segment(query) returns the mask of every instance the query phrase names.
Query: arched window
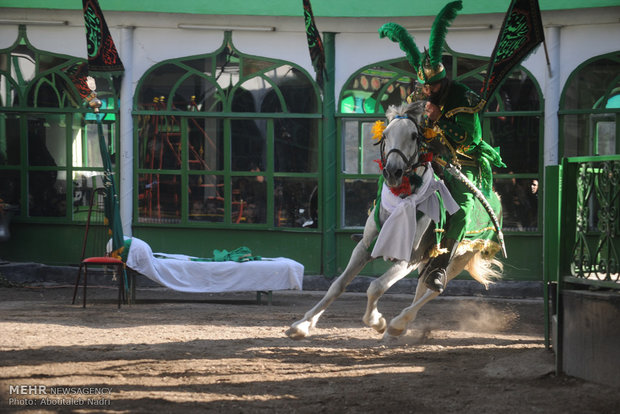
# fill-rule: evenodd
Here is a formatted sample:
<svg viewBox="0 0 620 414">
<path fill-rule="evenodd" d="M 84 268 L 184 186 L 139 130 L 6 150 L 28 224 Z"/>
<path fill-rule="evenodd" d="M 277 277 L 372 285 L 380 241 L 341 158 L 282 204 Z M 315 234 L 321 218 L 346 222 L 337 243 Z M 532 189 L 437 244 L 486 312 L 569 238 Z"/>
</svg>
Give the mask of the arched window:
<svg viewBox="0 0 620 414">
<path fill-rule="evenodd" d="M 319 180 L 320 99 L 317 87 L 305 71 L 291 63 L 241 54 L 235 48 L 227 31 L 223 46 L 214 53 L 165 61 L 151 68 L 141 79 L 135 98 L 137 137 L 137 223 L 167 223 L 199 225 L 234 225 L 264 227 L 318 227 L 317 201 Z"/>
<path fill-rule="evenodd" d="M 378 149 L 373 145 L 371 130 L 373 123 L 381 118 L 389 105 L 400 105 L 412 91 L 417 78 L 406 58 L 376 63 L 361 69 L 351 76 L 344 86 L 340 96 L 339 109 L 341 146 L 339 175 L 340 189 L 340 228 L 363 226 L 376 195 L 376 180 L 380 170 L 374 160 L 379 158 Z M 504 209 L 504 231 L 537 231 L 539 214 L 538 193 L 542 129 L 542 101 L 539 86 L 530 74 L 520 67 L 510 73 L 494 94 L 481 117 L 484 139 L 494 146 L 499 146 L 507 168 L 496 171 L 495 189 L 502 197 Z M 466 84 L 474 91 L 480 91 L 489 58 L 460 55 L 447 48 L 448 54 L 444 54 L 443 61 L 450 78 Z"/>
<path fill-rule="evenodd" d="M 4 203 L 19 206 L 18 219 L 47 221 L 84 220 L 86 216 L 87 199 L 93 188 L 101 185 L 103 170 L 95 122 L 89 109 L 82 105 L 82 100 L 70 76 L 85 60 L 80 58 L 53 54 L 38 50 L 28 42 L 25 26 L 20 26 L 18 38 L 13 46 L 0 51 L 0 198 Z M 116 132 L 117 95 L 110 78 L 96 77 L 99 98 L 103 101 L 104 129 L 113 158 L 117 147 Z"/>
<path fill-rule="evenodd" d="M 564 88 L 560 102 L 561 153 L 563 157 L 593 155 L 607 155 L 620 153 L 620 132 L 617 127 L 620 115 L 620 51 L 592 58 L 580 65 L 569 77 Z"/>
</svg>

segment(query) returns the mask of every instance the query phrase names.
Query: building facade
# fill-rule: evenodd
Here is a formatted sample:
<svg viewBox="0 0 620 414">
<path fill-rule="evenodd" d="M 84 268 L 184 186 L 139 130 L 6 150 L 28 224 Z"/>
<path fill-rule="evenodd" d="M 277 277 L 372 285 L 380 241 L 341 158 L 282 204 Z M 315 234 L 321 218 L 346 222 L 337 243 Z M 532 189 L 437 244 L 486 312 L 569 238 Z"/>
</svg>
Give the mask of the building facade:
<svg viewBox="0 0 620 414">
<path fill-rule="evenodd" d="M 378 152 L 372 144 L 370 129 L 390 105 L 402 103 L 416 78 L 398 45 L 378 36 L 377 29 L 391 20 L 407 28 L 421 48 L 428 44 L 430 26 L 441 5 L 418 5 L 411 1 L 389 1 L 376 10 L 376 4 L 357 2 L 354 10 L 345 2 L 313 1 L 314 14 L 325 45 L 327 74 L 323 89 L 317 84 L 308 51 L 301 5 L 249 4 L 234 1 L 217 5 L 152 1 L 146 10 L 116 0 L 99 1 L 126 70 L 122 77 L 96 76 L 97 91 L 102 102 L 103 124 L 119 190 L 124 234 L 146 240 L 154 250 L 210 257 L 213 250 L 248 246 L 255 254 L 267 257 L 286 256 L 303 263 L 307 273 L 333 276 L 345 267 L 353 246 L 350 235 L 361 230 L 376 193 Z M 81 2 L 56 1 L 52 10 L 46 2 L 4 0 L 0 13 L 0 199 L 18 208 L 12 220 L 10 241 L 0 243 L 1 259 L 62 265 L 78 263 L 86 199 L 101 182 L 103 167 L 99 154 L 95 118 L 76 93 L 69 76 L 87 57 Z M 508 251 L 506 278 L 522 280 L 541 280 L 542 268 L 544 168 L 568 156 L 619 153 L 620 133 L 616 127 L 620 111 L 620 2 L 602 1 L 540 1 L 546 42 L 513 71 L 493 97 L 482 118 L 484 139 L 500 148 L 507 168 L 496 171 L 495 190 L 502 196 L 504 227 Z M 448 34 L 444 62 L 450 76 L 479 91 L 509 1 L 486 1 L 466 4 Z M 380 260 L 367 266 L 363 273 L 376 276 L 388 266 Z"/>
</svg>

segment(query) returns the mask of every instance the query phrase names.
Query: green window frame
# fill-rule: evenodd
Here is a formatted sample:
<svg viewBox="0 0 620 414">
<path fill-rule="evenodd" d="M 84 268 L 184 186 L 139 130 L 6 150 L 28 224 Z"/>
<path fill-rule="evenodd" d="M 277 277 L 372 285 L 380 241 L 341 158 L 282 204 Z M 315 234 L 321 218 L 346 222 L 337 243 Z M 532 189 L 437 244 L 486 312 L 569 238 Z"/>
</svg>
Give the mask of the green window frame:
<svg viewBox="0 0 620 414">
<path fill-rule="evenodd" d="M 371 144 L 371 126 L 377 120 L 383 120 L 385 111 L 389 105 L 400 105 L 412 91 L 417 78 L 405 57 L 373 63 L 356 71 L 345 83 L 340 95 L 338 111 L 338 134 L 341 143 L 339 147 L 338 190 L 339 229 L 357 231 L 364 225 L 368 211 L 372 206 L 377 190 L 376 184 L 380 169 L 373 161 L 379 157 L 378 149 Z M 542 186 L 538 187 L 535 194 L 529 194 L 541 181 L 544 119 L 543 112 L 544 105 L 540 88 L 534 77 L 519 65 L 506 78 L 491 98 L 486 110 L 481 116 L 483 138 L 493 146 L 509 147 L 508 151 L 502 148 L 502 154 L 509 167 L 495 171 L 496 192 L 502 186 L 506 186 L 506 191 L 520 195 L 523 204 L 528 203 L 527 215 L 513 219 L 504 213 L 504 230 L 506 234 L 541 233 L 542 203 L 537 202 Z M 489 58 L 457 53 L 447 47 L 443 61 L 450 78 L 465 84 L 475 91 L 481 90 Z M 509 129 L 503 126 L 508 122 L 513 126 Z"/>
<path fill-rule="evenodd" d="M 304 69 L 289 62 L 244 54 L 234 48 L 231 32 L 225 32 L 223 45 L 212 53 L 166 60 L 151 67 L 140 80 L 134 99 L 134 225 L 247 228 L 316 231 L 320 222 L 321 125 L 322 121 L 320 92 L 316 84 Z"/>
<path fill-rule="evenodd" d="M 85 106 L 70 76 L 85 60 L 81 58 L 38 50 L 29 43 L 25 25 L 20 25 L 15 43 L 10 47 L 0 51 L 0 146 L 0 198 L 3 202 L 17 207 L 15 221 L 50 223 L 68 223 L 86 220 L 89 193 L 100 184 L 104 171 L 99 150 L 96 124 L 91 110 Z M 111 77 L 96 76 L 99 97 L 104 104 L 101 110 L 108 147 L 114 155 L 118 146 L 118 125 L 116 121 L 118 114 L 118 95 Z M 118 166 L 113 166 L 114 174 L 118 175 Z"/>
<path fill-rule="evenodd" d="M 620 123 L 620 50 L 591 58 L 579 65 L 569 76 L 563 89 L 560 101 L 559 112 L 560 141 L 559 152 L 562 157 L 605 155 L 620 154 L 620 129 L 617 127 Z"/>
</svg>

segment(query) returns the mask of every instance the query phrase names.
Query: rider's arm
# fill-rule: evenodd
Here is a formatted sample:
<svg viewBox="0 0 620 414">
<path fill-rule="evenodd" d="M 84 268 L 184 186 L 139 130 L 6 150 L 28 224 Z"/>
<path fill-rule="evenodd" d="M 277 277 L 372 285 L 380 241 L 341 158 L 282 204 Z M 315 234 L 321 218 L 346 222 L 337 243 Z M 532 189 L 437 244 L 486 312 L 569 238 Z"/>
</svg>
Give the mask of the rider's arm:
<svg viewBox="0 0 620 414">
<path fill-rule="evenodd" d="M 436 125 L 442 130 L 445 137 L 452 143 L 458 146 L 466 146 L 479 143 L 481 136 L 481 130 L 478 118 L 478 114 L 474 113 L 460 113 L 450 117 L 443 116 L 437 120 Z"/>
</svg>

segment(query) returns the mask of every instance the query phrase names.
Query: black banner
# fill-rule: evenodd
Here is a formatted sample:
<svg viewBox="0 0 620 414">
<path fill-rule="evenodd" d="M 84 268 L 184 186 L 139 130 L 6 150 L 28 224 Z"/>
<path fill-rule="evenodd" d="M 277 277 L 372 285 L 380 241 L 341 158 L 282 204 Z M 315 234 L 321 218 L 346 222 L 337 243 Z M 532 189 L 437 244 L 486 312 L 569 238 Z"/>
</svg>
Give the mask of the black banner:
<svg viewBox="0 0 620 414">
<path fill-rule="evenodd" d="M 88 64 L 85 62 L 69 67 L 64 70 L 67 74 L 76 88 L 79 94 L 81 99 L 86 99 L 86 97 L 90 95 L 91 91 L 87 83 L 88 69 Z"/>
<path fill-rule="evenodd" d="M 510 71 L 517 65 L 539 44 L 544 41 L 544 34 L 538 0 L 513 0 L 504 19 L 487 71 L 486 77 L 481 92 L 481 97 L 486 101 L 490 100 L 496 88 Z"/>
<path fill-rule="evenodd" d="M 86 33 L 89 72 L 122 72 L 124 68 L 119 56 L 112 38 L 97 0 L 82 0 Z"/>
<path fill-rule="evenodd" d="M 303 0 L 305 26 L 307 37 L 308 46 L 313 67 L 316 73 L 316 80 L 320 87 L 323 88 L 324 75 L 326 78 L 325 67 L 325 54 L 323 44 L 318 30 L 316 26 L 310 2 L 310 0 Z"/>
</svg>

